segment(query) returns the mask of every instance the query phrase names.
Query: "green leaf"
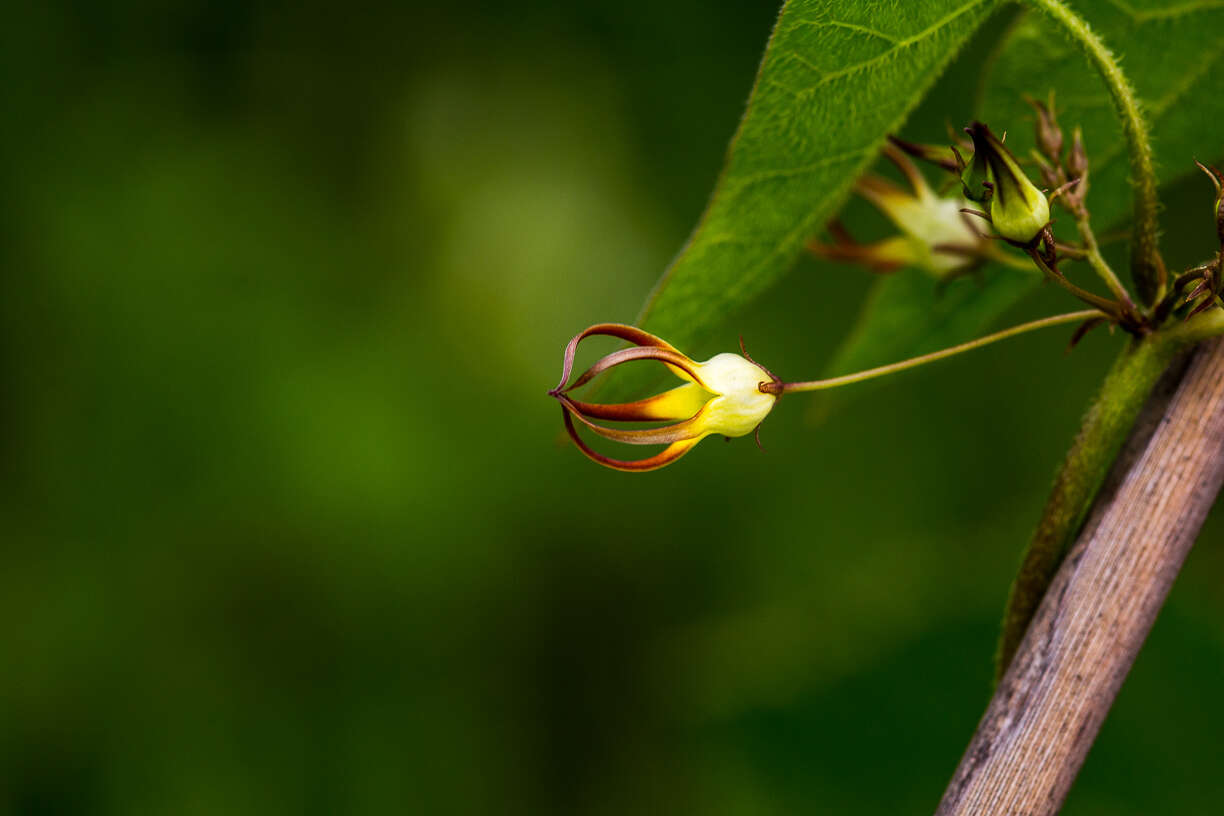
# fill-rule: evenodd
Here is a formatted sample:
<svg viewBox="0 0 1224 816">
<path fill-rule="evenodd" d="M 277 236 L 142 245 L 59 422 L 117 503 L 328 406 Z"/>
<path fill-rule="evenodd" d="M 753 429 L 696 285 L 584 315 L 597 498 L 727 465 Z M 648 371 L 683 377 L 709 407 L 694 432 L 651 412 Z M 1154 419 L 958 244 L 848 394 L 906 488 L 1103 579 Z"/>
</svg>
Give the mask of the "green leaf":
<svg viewBox="0 0 1224 816">
<path fill-rule="evenodd" d="M 996 4 L 997 0 L 909 0 L 882 8 L 879 4 L 829 0 L 792 0 L 785 5 L 768 47 L 745 115 L 730 149 L 726 166 L 704 214 L 685 248 L 664 274 L 644 308 L 637 324 L 686 350 L 729 313 L 760 293 L 788 269 L 806 241 L 842 204 L 850 184 L 873 161 L 886 134 L 898 128 L 955 53 Z"/>
</svg>

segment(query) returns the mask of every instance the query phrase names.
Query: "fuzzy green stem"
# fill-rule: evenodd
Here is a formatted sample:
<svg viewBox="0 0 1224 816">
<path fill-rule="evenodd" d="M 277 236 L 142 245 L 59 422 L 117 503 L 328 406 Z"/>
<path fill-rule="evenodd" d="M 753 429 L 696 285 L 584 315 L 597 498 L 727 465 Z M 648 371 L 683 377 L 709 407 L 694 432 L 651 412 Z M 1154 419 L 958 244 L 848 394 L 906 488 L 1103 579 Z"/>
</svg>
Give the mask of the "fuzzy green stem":
<svg viewBox="0 0 1224 816">
<path fill-rule="evenodd" d="M 1197 342 L 1224 333 L 1224 309 L 1214 309 L 1187 322 L 1174 324 L 1156 333 L 1132 341 L 1116 361 L 1082 423 L 1081 428 L 1058 473 L 1041 520 L 1026 551 L 1008 599 L 996 657 L 996 678 L 1002 677 L 1060 563 L 1086 517 L 1110 467 L 1153 388 L 1175 356 Z"/>
<path fill-rule="evenodd" d="M 1101 316 L 1101 311 L 1092 309 L 1048 317 L 1015 326 L 971 341 L 902 361 L 850 374 L 823 380 L 783 383 L 762 383 L 761 390 L 770 393 L 792 393 L 822 390 L 860 382 L 906 370 L 972 350 L 1027 332 L 1052 326 L 1081 321 Z"/>
<path fill-rule="evenodd" d="M 1059 0 L 1026 0 L 1050 16 L 1085 54 L 1102 76 L 1120 121 L 1127 144 L 1134 186 L 1134 230 L 1131 251 L 1132 272 L 1140 297 L 1149 305 L 1162 299 L 1166 286 L 1166 272 L 1157 249 L 1157 184 L 1153 164 L 1153 155 L 1147 128 L 1138 98 L 1115 58 L 1104 43 L 1079 16 Z"/>
</svg>

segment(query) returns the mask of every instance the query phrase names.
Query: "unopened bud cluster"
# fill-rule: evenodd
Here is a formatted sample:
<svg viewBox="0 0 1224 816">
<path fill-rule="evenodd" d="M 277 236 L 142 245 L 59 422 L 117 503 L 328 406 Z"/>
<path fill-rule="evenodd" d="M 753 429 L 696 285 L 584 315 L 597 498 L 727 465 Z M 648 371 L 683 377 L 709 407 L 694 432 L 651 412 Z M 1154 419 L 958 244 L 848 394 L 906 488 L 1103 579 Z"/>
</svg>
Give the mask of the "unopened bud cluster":
<svg viewBox="0 0 1224 816">
<path fill-rule="evenodd" d="M 1081 129 L 1077 127 L 1073 132 L 1070 146 L 1064 155 L 1064 134 L 1057 121 L 1052 96 L 1048 104 L 1031 98 L 1026 99 L 1035 111 L 1035 137 L 1036 149 L 1033 156 L 1038 166 L 1042 182 L 1048 188 L 1056 192 L 1071 211 L 1078 214 L 1083 208 L 1088 185 L 1088 162 Z"/>
</svg>

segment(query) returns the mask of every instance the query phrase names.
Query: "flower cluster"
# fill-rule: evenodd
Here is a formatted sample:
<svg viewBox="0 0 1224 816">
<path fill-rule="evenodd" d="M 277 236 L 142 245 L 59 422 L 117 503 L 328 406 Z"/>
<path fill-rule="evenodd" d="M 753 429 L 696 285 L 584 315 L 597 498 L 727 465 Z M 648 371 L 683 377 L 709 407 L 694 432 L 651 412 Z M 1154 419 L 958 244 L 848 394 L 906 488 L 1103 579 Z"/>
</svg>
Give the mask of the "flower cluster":
<svg viewBox="0 0 1224 816">
<path fill-rule="evenodd" d="M 1031 153 L 1040 171 L 1042 183 L 1054 191 L 1050 196 L 1051 202 L 1060 197 L 1067 208 L 1080 219 L 1088 217 L 1084 205 L 1088 187 L 1088 162 L 1081 129 L 1077 127 L 1073 132 L 1070 149 L 1063 155 L 1064 136 L 1056 118 L 1052 93 L 1048 104 L 1031 98 L 1026 99 L 1035 111 L 1035 141 L 1038 148 Z"/>
</svg>

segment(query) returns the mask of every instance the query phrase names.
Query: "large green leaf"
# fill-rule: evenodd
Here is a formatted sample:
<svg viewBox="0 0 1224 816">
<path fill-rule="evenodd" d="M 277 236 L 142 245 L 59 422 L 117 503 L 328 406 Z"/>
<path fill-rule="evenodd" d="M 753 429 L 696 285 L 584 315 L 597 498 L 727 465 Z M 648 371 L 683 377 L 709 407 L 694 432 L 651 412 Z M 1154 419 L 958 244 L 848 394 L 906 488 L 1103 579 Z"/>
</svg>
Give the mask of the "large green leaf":
<svg viewBox="0 0 1224 816">
<path fill-rule="evenodd" d="M 712 326 L 774 282 L 792 263 L 805 242 L 842 204 L 850 184 L 874 159 L 885 135 L 896 130 L 959 48 L 993 8 L 998 0 L 913 0 L 887 4 L 830 0 L 789 0 L 770 40 L 747 110 L 731 147 L 723 174 L 692 237 L 654 289 L 638 324 L 688 350 Z"/>
<path fill-rule="evenodd" d="M 1224 121 L 1224 94 L 1212 93 L 1212 78 L 1224 69 L 1224 3 L 1214 0 L 1133 0 L 1072 0 L 1071 5 L 1122 59 L 1122 65 L 1149 114 L 1160 182 L 1170 182 L 1194 170 L 1191 158 L 1218 157 L 1224 149 L 1219 123 Z M 1101 77 L 1046 16 L 1031 12 L 1013 26 L 990 61 L 978 115 L 998 130 L 1010 132 L 1008 143 L 1020 155 L 1032 148 L 1031 110 L 1022 98 L 1025 93 L 1042 98 L 1055 89 L 1060 120 L 1066 132 L 1081 124 L 1091 159 L 1089 202 L 1098 233 L 1126 225 L 1132 203 L 1123 135 Z M 969 339 L 984 332 L 1007 308 L 1025 297 L 1036 285 L 1036 279 L 1019 279 L 1004 270 L 988 278 L 979 291 L 954 297 L 918 280 L 919 272 L 910 270 L 876 284 L 855 328 L 835 357 L 829 373 L 843 373 L 847 368 L 872 366 Z M 1067 269 L 1089 287 L 1094 285 L 1086 270 Z M 1064 216 L 1058 232 L 1067 237 L 1069 219 Z M 949 309 L 959 310 L 955 320 L 948 319 Z M 1210 191 L 1204 182 L 1205 202 Z"/>
</svg>

